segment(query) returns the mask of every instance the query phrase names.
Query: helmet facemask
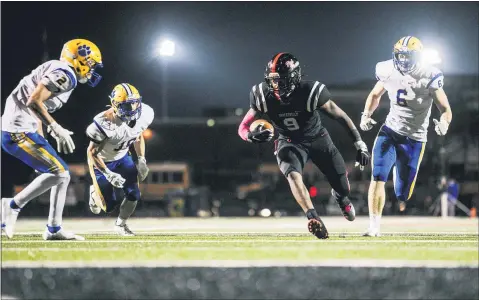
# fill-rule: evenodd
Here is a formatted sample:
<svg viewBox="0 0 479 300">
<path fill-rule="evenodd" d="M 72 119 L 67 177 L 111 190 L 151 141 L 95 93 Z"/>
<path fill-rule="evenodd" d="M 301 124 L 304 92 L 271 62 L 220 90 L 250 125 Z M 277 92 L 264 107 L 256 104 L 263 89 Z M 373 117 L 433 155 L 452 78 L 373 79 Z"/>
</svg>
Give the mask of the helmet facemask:
<svg viewBox="0 0 479 300">
<path fill-rule="evenodd" d="M 270 92 L 274 94 L 277 99 L 285 103 L 289 102 L 289 97 L 298 86 L 301 80 L 301 69 L 298 62 L 296 58 L 289 54 L 284 55 L 286 60 L 281 60 L 283 61 L 277 63 L 276 67 L 272 68 L 272 62 L 268 63 L 265 73 L 265 81 L 268 85 Z"/>
<path fill-rule="evenodd" d="M 112 100 L 112 104 L 115 109 L 116 115 L 122 120 L 126 122 L 128 122 L 135 121 L 139 119 L 141 115 L 142 107 L 141 102 L 142 98 L 140 97 L 141 98 L 132 99 L 121 102 L 118 102 L 114 100 Z"/>
<path fill-rule="evenodd" d="M 414 50 L 410 50 L 406 49 L 395 49 L 393 53 L 393 59 L 395 67 L 400 71 L 404 73 L 410 73 L 415 70 L 418 64 L 419 60 L 419 52 Z"/>
</svg>

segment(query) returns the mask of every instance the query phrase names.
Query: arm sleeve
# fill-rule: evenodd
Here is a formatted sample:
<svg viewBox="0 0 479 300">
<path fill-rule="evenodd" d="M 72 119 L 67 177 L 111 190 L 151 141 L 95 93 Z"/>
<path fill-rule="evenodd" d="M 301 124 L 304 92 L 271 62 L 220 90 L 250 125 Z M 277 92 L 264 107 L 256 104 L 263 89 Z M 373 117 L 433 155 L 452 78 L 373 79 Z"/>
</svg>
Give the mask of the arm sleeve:
<svg viewBox="0 0 479 300">
<path fill-rule="evenodd" d="M 76 81 L 73 74 L 65 70 L 61 69 L 57 69 L 47 74 L 42 77 L 41 82 L 52 94 L 57 95 L 67 92 L 71 90 L 75 87 Z"/>
<path fill-rule="evenodd" d="M 431 78 L 427 86 L 428 89 L 432 89 L 434 90 L 442 88 L 444 84 L 444 77 L 442 72 L 438 71 L 438 73 L 435 73 Z"/>
<path fill-rule="evenodd" d="M 92 123 L 87 127 L 86 134 L 91 141 L 98 144 L 108 138 L 106 135 L 106 134 L 102 128 L 98 126 L 96 122 L 95 121 Z"/>
<path fill-rule="evenodd" d="M 381 63 L 377 63 L 375 69 L 375 76 L 378 81 L 380 81 L 384 82 L 386 76 L 385 76 L 383 68 Z"/>
<path fill-rule="evenodd" d="M 325 85 L 317 81 L 316 81 L 313 86 L 307 101 L 307 111 L 311 112 L 321 107 L 322 106 L 331 99 L 331 94 L 328 89 Z"/>
</svg>

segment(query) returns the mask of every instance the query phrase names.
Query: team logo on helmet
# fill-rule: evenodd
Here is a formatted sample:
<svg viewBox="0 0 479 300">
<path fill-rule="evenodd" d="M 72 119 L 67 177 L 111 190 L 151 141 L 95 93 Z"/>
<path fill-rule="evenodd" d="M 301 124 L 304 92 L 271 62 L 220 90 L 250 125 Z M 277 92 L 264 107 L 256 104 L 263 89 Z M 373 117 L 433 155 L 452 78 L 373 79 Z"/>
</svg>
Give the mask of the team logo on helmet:
<svg viewBox="0 0 479 300">
<path fill-rule="evenodd" d="M 78 53 L 79 55 L 84 57 L 90 54 L 91 54 L 91 50 L 89 46 L 85 45 L 80 45 L 78 48 Z"/>
</svg>

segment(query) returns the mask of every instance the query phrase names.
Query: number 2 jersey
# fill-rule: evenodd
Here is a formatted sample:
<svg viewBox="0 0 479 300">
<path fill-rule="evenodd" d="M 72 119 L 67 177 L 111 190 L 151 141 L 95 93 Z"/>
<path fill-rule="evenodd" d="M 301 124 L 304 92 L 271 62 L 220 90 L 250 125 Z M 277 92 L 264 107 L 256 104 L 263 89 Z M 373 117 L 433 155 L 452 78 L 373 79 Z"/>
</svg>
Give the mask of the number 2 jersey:
<svg viewBox="0 0 479 300">
<path fill-rule="evenodd" d="M 129 150 L 129 146 L 136 140 L 139 138 L 143 131 L 147 129 L 154 119 L 154 112 L 152 108 L 146 104 L 142 103 L 142 111 L 139 119 L 130 123 L 130 125 L 115 116 L 113 112 L 110 110 L 105 111 L 95 116 L 93 122 L 88 127 L 86 131 L 87 136 L 95 143 L 99 144 L 103 142 L 106 143 L 98 156 L 106 162 L 109 162 L 118 160 L 125 156 Z"/>
<path fill-rule="evenodd" d="M 76 75 L 67 63 L 57 60 L 52 60 L 44 63 L 39 66 L 21 80 L 17 86 L 11 93 L 6 100 L 4 113 L 2 116 L 2 130 L 13 133 L 30 132 L 36 132 L 38 128 L 39 122 L 31 110 L 26 105 L 28 100 L 40 82 L 52 93 L 51 97 L 43 103 L 49 113 L 55 112 L 63 106 L 68 100 L 77 83 Z"/>
<path fill-rule="evenodd" d="M 404 74 L 395 68 L 392 60 L 377 63 L 376 68 L 376 78 L 383 83 L 390 100 L 390 110 L 384 124 L 397 133 L 417 141 L 423 142 L 427 142 L 427 131 L 433 98 L 433 94 L 434 90 L 442 88 L 444 81 L 444 76 L 440 70 L 431 66 L 426 66 L 420 67 L 415 71 L 410 74 Z"/>
<path fill-rule="evenodd" d="M 325 85 L 318 81 L 301 81 L 299 85 L 290 95 L 286 104 L 277 99 L 269 90 L 268 86 L 264 82 L 254 86 L 250 93 L 250 107 L 254 110 L 266 114 L 272 122 L 275 128 L 283 138 L 288 138 L 297 141 L 313 140 L 319 133 L 323 127 L 321 121 L 318 109 L 330 99 L 331 95 Z"/>
</svg>

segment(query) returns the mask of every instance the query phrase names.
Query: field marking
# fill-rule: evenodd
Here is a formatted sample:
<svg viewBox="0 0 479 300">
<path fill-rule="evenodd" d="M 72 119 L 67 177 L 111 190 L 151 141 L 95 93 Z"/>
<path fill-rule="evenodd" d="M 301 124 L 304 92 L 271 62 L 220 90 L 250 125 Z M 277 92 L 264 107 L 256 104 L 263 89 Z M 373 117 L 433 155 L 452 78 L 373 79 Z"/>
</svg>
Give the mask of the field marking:
<svg viewBox="0 0 479 300">
<path fill-rule="evenodd" d="M 477 262 L 467 262 L 427 260 L 410 261 L 398 260 L 354 259 L 356 260 L 329 259 L 329 260 L 308 261 L 274 260 L 193 260 L 171 261 L 103 261 L 89 261 L 75 262 L 65 261 L 47 262 L 37 261 L 33 262 L 29 261 L 6 261 L 2 262 L 2 270 L 9 268 L 92 268 L 160 268 L 183 267 L 200 267 L 223 268 L 265 267 L 362 267 L 385 268 L 403 268 L 407 267 L 414 268 L 477 268 Z"/>
<path fill-rule="evenodd" d="M 274 236 L 283 235 L 306 236 L 310 236 L 311 234 L 307 232 L 266 231 L 259 231 L 255 232 L 243 231 L 222 231 L 218 232 L 210 231 L 212 232 L 204 231 L 189 231 L 185 232 L 177 231 L 163 231 L 157 228 L 156 229 L 134 230 L 136 232 L 146 236 L 155 235 L 161 236 L 162 235 L 215 235 L 219 236 L 236 235 L 259 236 L 269 235 Z M 479 236 L 478 232 L 465 231 L 445 232 L 427 232 L 423 231 L 419 232 L 388 232 L 381 232 L 382 236 L 427 236 L 454 235 Z M 76 231 L 77 234 L 104 235 L 117 235 L 117 233 L 115 232 L 103 230 L 90 230 L 86 231 Z M 362 236 L 365 231 L 334 231 L 329 233 L 330 236 L 335 235 L 355 236 L 357 235 Z M 20 236 L 37 235 L 41 235 L 43 231 L 25 231 L 16 233 L 14 234 Z M 1 236 L 4 236 L 3 232 Z"/>
<path fill-rule="evenodd" d="M 52 247 L 52 248 L 47 247 L 35 248 L 25 248 L 18 247 L 14 248 L 3 248 L 1 252 L 39 252 L 37 251 L 46 252 L 60 252 L 103 251 L 129 251 L 129 248 L 117 247 L 112 247 L 90 248 L 85 247 L 65 248 Z M 466 247 L 468 246 L 459 247 L 455 246 L 455 247 L 418 247 L 414 248 L 423 250 L 425 248 L 428 250 L 441 251 L 447 250 L 450 251 L 466 251 L 477 250 L 477 246 Z M 341 246 L 341 250 L 355 250 L 359 249 L 364 250 L 384 250 L 373 246 L 363 245 L 349 245 L 347 246 Z M 322 250 L 326 249 L 330 250 L 332 248 L 336 249 L 336 246 L 324 244 L 319 248 L 315 246 L 302 246 L 301 250 L 308 249 Z M 183 246 L 182 249 L 189 250 L 210 250 L 213 248 L 206 246 Z M 278 250 L 278 247 L 272 246 L 255 246 L 254 250 Z M 298 250 L 298 246 L 284 246 L 279 250 Z M 245 250 L 245 247 L 232 246 L 234 247 L 224 247 L 228 250 Z M 150 251 L 152 247 L 147 248 L 136 248 L 135 251 L 139 251 L 143 250 Z"/>
<path fill-rule="evenodd" d="M 400 243 L 410 244 L 417 243 L 479 243 L 475 240 L 386 240 L 370 238 L 366 238 L 359 240 L 325 240 L 321 241 L 316 239 L 306 240 L 246 240 L 242 239 L 214 240 L 168 240 L 141 240 L 124 238 L 126 239 L 104 240 L 67 241 L 54 241 L 32 240 L 3 240 L 1 244 L 6 245 L 10 244 L 49 243 L 126 243 L 171 243 L 175 244 L 198 243 L 210 243 L 214 244 L 235 243 L 279 243 L 283 244 L 288 243 L 300 244 L 307 243 L 305 244 L 314 243 L 319 245 L 341 243 L 369 243 L 367 244 Z"/>
</svg>

